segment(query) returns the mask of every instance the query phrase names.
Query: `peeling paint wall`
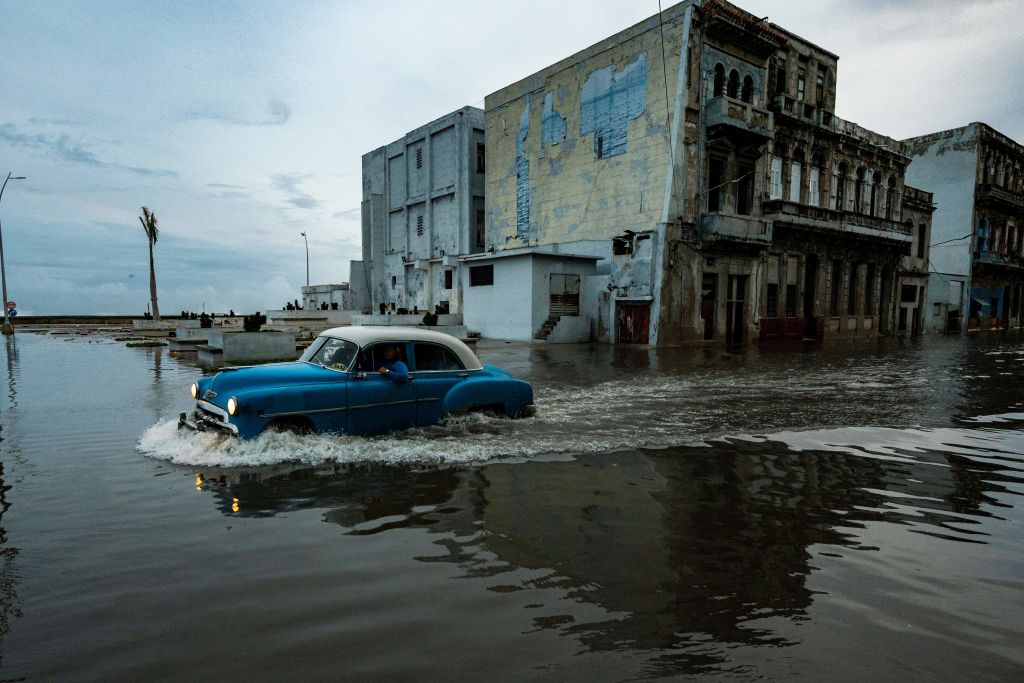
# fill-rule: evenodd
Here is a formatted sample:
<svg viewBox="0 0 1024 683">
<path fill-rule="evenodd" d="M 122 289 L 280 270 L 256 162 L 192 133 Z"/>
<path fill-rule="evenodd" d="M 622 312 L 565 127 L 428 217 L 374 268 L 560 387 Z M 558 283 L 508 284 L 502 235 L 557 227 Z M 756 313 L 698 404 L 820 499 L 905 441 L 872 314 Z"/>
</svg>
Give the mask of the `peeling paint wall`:
<svg viewBox="0 0 1024 683">
<path fill-rule="evenodd" d="M 647 70 L 647 53 L 640 53 L 620 71 L 616 71 L 615 66 L 611 65 L 590 73 L 581 86 L 580 99 L 580 135 L 594 134 L 594 158 L 599 159 L 625 153 L 627 148 L 627 133 L 629 121 L 637 118 L 646 110 Z"/>
<path fill-rule="evenodd" d="M 516 142 L 516 237 L 524 242 L 529 242 L 530 214 L 529 161 L 527 157 L 526 146 L 526 140 L 529 130 L 530 101 L 528 96 L 525 105 L 519 120 L 519 131 Z"/>
<path fill-rule="evenodd" d="M 566 134 L 566 118 L 554 109 L 554 92 L 550 91 L 545 95 L 542 114 L 542 140 L 540 156 L 544 156 L 545 145 L 556 145 L 565 140 Z"/>
</svg>

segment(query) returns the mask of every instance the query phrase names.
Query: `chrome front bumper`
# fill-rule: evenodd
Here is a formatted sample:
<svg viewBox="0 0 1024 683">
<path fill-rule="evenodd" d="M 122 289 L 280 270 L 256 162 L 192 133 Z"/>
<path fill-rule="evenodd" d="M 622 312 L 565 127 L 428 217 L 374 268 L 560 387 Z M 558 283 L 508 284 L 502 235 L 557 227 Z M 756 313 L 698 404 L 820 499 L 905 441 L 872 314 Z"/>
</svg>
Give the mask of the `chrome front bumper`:
<svg viewBox="0 0 1024 683">
<path fill-rule="evenodd" d="M 185 428 L 200 432 L 212 430 L 223 431 L 238 437 L 238 427 L 229 423 L 227 413 L 218 407 L 205 401 L 198 401 L 197 406 L 191 417 L 184 411 L 179 414 L 178 429 Z"/>
</svg>

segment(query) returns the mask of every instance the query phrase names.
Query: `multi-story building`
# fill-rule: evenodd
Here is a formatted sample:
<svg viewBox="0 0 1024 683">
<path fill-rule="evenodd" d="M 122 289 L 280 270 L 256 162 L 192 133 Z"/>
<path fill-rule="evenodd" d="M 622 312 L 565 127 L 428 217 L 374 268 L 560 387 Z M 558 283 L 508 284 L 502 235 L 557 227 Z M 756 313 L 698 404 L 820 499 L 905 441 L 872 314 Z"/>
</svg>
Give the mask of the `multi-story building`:
<svg viewBox="0 0 1024 683">
<path fill-rule="evenodd" d="M 372 312 L 407 311 L 458 313 L 462 312 L 461 265 L 459 257 L 484 250 L 484 179 L 485 163 L 483 110 L 467 106 L 408 133 L 404 137 L 362 156 L 363 199 L 361 204 L 363 261 L 353 263 L 349 282 L 355 299 L 368 301 Z"/>
<path fill-rule="evenodd" d="M 466 324 L 488 336 L 586 338 L 607 341 L 671 344 L 696 342 L 747 343 L 772 339 L 880 334 L 894 331 L 897 314 L 894 291 L 905 254 L 916 238 L 904 221 L 904 174 L 909 160 L 901 143 L 835 117 L 837 56 L 726 2 L 691 0 L 681 3 L 485 98 L 488 163 L 486 191 L 486 254 L 467 259 Z M 501 300 L 505 306 L 476 305 Z"/>
<path fill-rule="evenodd" d="M 973 123 L 963 127 L 912 138 L 906 141 L 913 159 L 907 173 L 908 179 L 916 184 L 933 189 L 937 205 L 931 239 L 931 268 L 927 308 L 928 324 L 934 330 L 951 332 L 1019 326 L 1021 322 L 1021 297 L 1024 282 L 1024 146 L 983 123 Z"/>
</svg>

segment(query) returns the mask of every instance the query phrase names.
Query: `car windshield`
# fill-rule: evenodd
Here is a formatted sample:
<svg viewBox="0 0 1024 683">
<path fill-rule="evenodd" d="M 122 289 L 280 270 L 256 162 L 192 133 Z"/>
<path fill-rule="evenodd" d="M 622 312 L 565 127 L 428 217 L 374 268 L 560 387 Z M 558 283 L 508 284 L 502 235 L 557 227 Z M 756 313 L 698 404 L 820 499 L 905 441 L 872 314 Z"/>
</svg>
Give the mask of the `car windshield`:
<svg viewBox="0 0 1024 683">
<path fill-rule="evenodd" d="M 302 359 L 311 362 L 316 363 L 333 370 L 347 371 L 358 349 L 357 345 L 350 341 L 334 338 L 327 338 L 325 342 L 312 354 L 307 358 Z"/>
</svg>

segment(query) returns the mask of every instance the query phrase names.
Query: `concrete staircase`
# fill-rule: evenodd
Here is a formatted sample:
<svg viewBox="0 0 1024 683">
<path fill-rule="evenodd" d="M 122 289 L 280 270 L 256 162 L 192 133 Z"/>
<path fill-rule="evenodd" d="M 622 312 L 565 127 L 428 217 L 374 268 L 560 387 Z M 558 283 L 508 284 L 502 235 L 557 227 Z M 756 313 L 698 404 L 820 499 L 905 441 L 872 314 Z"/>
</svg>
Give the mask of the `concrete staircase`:
<svg viewBox="0 0 1024 683">
<path fill-rule="evenodd" d="M 534 339 L 546 341 L 562 317 L 559 315 L 551 315 L 543 324 L 540 329 L 535 335 Z"/>
</svg>

